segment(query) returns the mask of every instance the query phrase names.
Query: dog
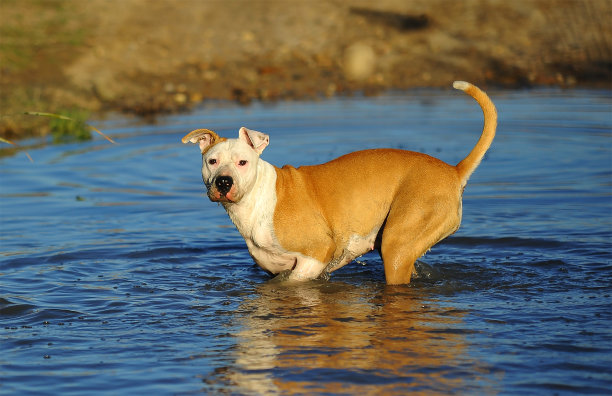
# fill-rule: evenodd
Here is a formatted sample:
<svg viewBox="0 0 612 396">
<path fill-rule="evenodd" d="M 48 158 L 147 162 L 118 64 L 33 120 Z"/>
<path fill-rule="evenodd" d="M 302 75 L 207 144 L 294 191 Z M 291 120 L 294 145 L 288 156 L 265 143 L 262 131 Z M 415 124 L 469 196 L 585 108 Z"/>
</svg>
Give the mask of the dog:
<svg viewBox="0 0 612 396">
<path fill-rule="evenodd" d="M 271 275 L 282 274 L 288 281 L 302 281 L 314 279 L 337 270 L 367 252 L 377 249 L 382 257 L 387 285 L 410 283 L 415 261 L 434 245 L 456 231 L 462 219 L 462 194 L 469 178 L 479 164 L 494 139 L 497 123 L 497 113 L 494 105 L 487 95 L 473 84 L 456 80 L 452 87 L 464 91 L 476 100 L 484 113 L 484 126 L 478 142 L 466 158 L 454 166 L 426 154 L 396 149 L 375 149 L 353 152 L 323 164 L 296 168 L 288 165 L 278 168 L 259 158 L 270 142 L 267 134 L 241 127 L 237 139 L 222 138 L 209 129 L 197 129 L 183 137 L 182 143 L 197 143 L 202 153 L 202 175 L 209 199 L 222 205 L 246 242 L 250 255 L 259 266 Z"/>
</svg>

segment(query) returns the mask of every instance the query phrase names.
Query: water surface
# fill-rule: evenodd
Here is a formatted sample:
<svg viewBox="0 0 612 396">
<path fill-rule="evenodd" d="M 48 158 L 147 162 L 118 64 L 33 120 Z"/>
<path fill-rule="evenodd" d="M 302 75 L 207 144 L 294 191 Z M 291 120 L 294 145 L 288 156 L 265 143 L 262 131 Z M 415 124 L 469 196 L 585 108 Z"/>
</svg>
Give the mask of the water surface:
<svg viewBox="0 0 612 396">
<path fill-rule="evenodd" d="M 500 115 L 497 139 L 465 190 L 463 225 L 456 234 L 434 247 L 417 265 L 418 276 L 410 286 L 386 287 L 381 259 L 372 253 L 332 274 L 331 279 L 291 286 L 275 283 L 252 263 L 244 243 L 221 207 L 207 201 L 199 172 L 201 159 L 197 147 L 180 145 L 182 135 L 202 126 L 232 137 L 242 125 L 269 133 L 272 141 L 262 157 L 275 165 L 316 164 L 358 149 L 378 147 L 402 148 L 428 153 L 455 165 L 474 145 L 482 127 L 482 113 L 471 99 L 456 91 L 418 90 L 372 98 L 359 97 L 243 107 L 211 103 L 189 114 L 164 117 L 149 126 L 118 116 L 94 123 L 119 142 L 116 146 L 98 138 L 86 143 L 47 146 L 31 149 L 33 164 L 22 154 L 0 159 L 0 394 L 82 394 L 101 390 L 114 394 L 153 393 L 160 394 L 214 393 L 243 394 L 449 394 L 609 394 L 612 390 L 612 190 L 612 94 L 608 91 L 563 90 L 490 91 Z"/>
</svg>

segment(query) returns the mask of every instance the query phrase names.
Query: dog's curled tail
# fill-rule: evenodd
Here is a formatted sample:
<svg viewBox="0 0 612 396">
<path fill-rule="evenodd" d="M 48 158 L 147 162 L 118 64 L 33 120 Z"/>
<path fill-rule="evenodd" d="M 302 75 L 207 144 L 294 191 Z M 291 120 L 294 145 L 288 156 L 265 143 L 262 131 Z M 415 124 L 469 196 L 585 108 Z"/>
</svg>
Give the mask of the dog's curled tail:
<svg viewBox="0 0 612 396">
<path fill-rule="evenodd" d="M 464 91 L 475 99 L 482 109 L 484 116 L 484 124 L 481 136 L 477 143 L 468 156 L 456 165 L 456 168 L 460 178 L 462 187 L 465 187 L 470 176 L 478 166 L 492 142 L 494 138 L 497 124 L 497 112 L 493 103 L 487 95 L 477 87 L 465 81 L 456 81 L 452 84 L 454 88 Z"/>
</svg>

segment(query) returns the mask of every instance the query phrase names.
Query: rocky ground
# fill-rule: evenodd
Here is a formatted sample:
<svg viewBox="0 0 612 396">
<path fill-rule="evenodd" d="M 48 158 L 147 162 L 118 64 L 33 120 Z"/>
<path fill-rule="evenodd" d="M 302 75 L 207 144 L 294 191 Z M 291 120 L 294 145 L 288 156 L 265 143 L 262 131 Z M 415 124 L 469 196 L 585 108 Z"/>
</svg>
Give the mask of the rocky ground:
<svg viewBox="0 0 612 396">
<path fill-rule="evenodd" d="M 143 116 L 186 110 L 208 99 L 225 99 L 247 104 L 254 100 L 269 101 L 342 95 L 357 91 L 373 94 L 386 90 L 428 86 L 449 87 L 454 79 L 468 80 L 483 86 L 526 87 L 546 85 L 569 87 L 586 86 L 612 89 L 612 0 L 377 0 L 271 0 L 267 1 L 133 0 L 0 0 L 0 137 L 9 138 L 47 134 L 47 120 L 21 114 L 25 111 L 62 112 L 71 109 L 87 110 L 93 114 L 114 109 Z"/>
</svg>

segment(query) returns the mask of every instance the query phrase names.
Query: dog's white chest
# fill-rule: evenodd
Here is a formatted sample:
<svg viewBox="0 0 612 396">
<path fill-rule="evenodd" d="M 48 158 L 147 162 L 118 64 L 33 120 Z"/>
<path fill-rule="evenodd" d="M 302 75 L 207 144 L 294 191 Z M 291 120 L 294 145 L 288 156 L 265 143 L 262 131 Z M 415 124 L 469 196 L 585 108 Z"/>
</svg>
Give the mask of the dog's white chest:
<svg viewBox="0 0 612 396">
<path fill-rule="evenodd" d="M 271 273 L 276 274 L 283 271 L 292 269 L 297 260 L 296 256 L 289 253 L 284 250 L 277 241 L 273 233 L 272 216 L 266 216 L 258 218 L 255 222 L 248 225 L 235 220 L 230 216 L 243 236 L 247 245 L 249 252 L 257 264 L 262 268 Z"/>
<path fill-rule="evenodd" d="M 247 246 L 251 255 L 257 264 L 262 268 L 271 273 L 276 274 L 286 270 L 291 270 L 294 266 L 297 259 L 295 256 L 282 251 L 279 247 L 273 245 L 267 246 L 259 246 L 251 240 L 246 239 Z"/>
<path fill-rule="evenodd" d="M 292 269 L 297 259 L 295 255 L 284 250 L 278 242 L 274 234 L 273 216 L 276 203 L 276 193 L 275 189 L 276 179 L 276 173 L 270 165 L 261 160 L 262 166 L 255 186 L 238 205 L 227 205 L 226 209 L 231 219 L 245 240 L 250 253 L 258 265 L 267 271 L 275 274 L 283 271 Z"/>
</svg>

